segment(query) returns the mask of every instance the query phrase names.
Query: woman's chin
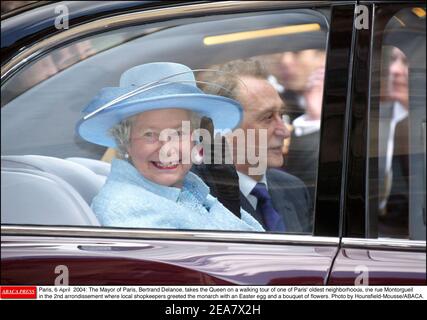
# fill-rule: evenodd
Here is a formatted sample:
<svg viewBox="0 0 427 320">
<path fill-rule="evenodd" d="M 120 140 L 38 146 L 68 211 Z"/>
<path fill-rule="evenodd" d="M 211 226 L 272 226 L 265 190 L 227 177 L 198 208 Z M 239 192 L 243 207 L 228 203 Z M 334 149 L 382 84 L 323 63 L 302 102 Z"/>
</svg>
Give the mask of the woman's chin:
<svg viewBox="0 0 427 320">
<path fill-rule="evenodd" d="M 182 182 L 184 178 L 185 174 L 181 164 L 177 164 L 179 165 L 168 166 L 165 168 L 158 168 L 154 166 L 155 168 L 151 174 L 152 178 L 151 180 L 158 184 L 165 186 L 174 187 L 178 187 L 182 186 Z"/>
</svg>

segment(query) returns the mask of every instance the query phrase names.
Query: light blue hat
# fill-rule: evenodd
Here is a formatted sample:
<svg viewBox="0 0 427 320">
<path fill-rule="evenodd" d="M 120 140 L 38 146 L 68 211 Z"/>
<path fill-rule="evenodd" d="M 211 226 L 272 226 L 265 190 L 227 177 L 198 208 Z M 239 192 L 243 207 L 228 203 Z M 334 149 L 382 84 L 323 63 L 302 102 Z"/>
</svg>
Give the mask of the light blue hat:
<svg viewBox="0 0 427 320">
<path fill-rule="evenodd" d="M 114 138 L 110 135 L 109 130 L 121 121 L 142 112 L 159 109 L 180 108 L 189 110 L 212 119 L 215 130 L 231 130 L 237 127 L 241 121 L 243 112 L 241 106 L 237 101 L 221 96 L 206 94 L 198 88 L 192 70 L 185 65 L 167 62 L 145 64 L 133 67 L 122 74 L 119 87 L 111 87 L 103 88 L 98 94 L 83 110 L 84 117 L 76 124 L 76 132 L 84 139 L 93 143 L 109 147 L 117 147 Z"/>
</svg>

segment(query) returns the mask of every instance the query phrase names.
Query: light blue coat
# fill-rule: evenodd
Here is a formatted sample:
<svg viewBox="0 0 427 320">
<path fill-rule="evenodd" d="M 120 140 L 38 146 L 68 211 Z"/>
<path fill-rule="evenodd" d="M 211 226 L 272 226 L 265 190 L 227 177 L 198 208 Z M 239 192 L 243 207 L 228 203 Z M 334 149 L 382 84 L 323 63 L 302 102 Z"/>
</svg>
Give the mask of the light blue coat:
<svg viewBox="0 0 427 320">
<path fill-rule="evenodd" d="M 112 163 L 111 170 L 105 185 L 101 189 L 98 195 L 93 199 L 92 207 L 102 226 L 142 228 L 193 229 L 224 230 L 257 231 L 264 231 L 261 225 L 246 211 L 242 210 L 240 219 L 223 206 L 216 198 L 209 194 L 209 187 L 197 176 L 191 172 L 187 174 L 184 180 L 182 189 L 159 185 L 143 177 L 131 164 L 124 160 L 114 159 Z"/>
</svg>

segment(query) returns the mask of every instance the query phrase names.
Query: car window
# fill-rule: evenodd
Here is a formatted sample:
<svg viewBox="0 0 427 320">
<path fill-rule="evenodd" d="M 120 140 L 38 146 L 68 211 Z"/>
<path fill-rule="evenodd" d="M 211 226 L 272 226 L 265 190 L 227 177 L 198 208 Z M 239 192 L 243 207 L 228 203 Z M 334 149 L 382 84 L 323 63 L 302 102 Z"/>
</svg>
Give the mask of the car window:
<svg viewBox="0 0 427 320">
<path fill-rule="evenodd" d="M 202 178 L 209 187 L 211 194 L 219 199 L 221 204 L 238 215 L 232 208 L 236 202 L 263 227 L 267 228 L 264 212 L 273 210 L 282 218 L 285 227 L 266 231 L 277 232 L 311 234 L 314 214 L 313 208 L 317 171 L 320 122 L 327 41 L 329 10 L 290 10 L 252 14 L 239 14 L 162 22 L 128 27 L 95 35 L 74 41 L 47 53 L 20 69 L 2 85 L 1 131 L 2 179 L 2 198 L 7 196 L 7 203 L 2 202 L 2 223 L 72 225 L 105 225 L 93 211 L 93 199 L 104 186 L 110 173 L 112 159 L 120 157 L 120 150 L 87 142 L 76 133 L 76 125 L 82 117 L 82 110 L 103 87 L 118 87 L 120 75 L 133 66 L 155 62 L 171 62 L 184 64 L 195 71 L 199 87 L 207 93 L 213 92 L 205 83 L 225 85 L 219 81 L 221 68 L 240 63 L 253 63 L 260 66 L 266 76 L 265 89 L 258 107 L 264 103 L 275 109 L 269 113 L 250 114 L 254 121 L 246 121 L 249 116 L 243 115 L 243 122 L 250 128 L 265 129 L 267 134 L 266 147 L 271 163 L 266 163 L 264 172 L 255 174 L 258 183 L 263 181 L 271 199 L 263 200 L 242 185 L 242 181 L 253 187 L 250 173 L 246 174 L 234 162 L 224 166 L 211 166 L 204 164 L 193 166 L 192 172 Z M 232 68 L 228 75 L 241 81 L 246 77 Z M 233 146 L 233 137 L 225 136 L 221 142 L 226 146 Z M 260 208 L 262 201 L 271 201 L 270 208 Z M 110 226 L 139 227 L 136 223 Z M 121 158 L 127 162 L 139 169 L 134 163 Z M 175 228 L 167 224 L 161 228 Z M 248 82 L 243 85 L 250 91 Z M 230 191 L 233 184 L 238 188 Z M 260 153 L 254 157 L 259 160 Z"/>
<path fill-rule="evenodd" d="M 372 165 L 369 176 L 370 190 L 378 190 L 374 193 L 370 193 L 370 215 L 374 216 L 378 224 L 378 237 L 387 237 L 418 240 L 425 240 L 426 224 L 426 205 L 425 201 L 426 191 L 425 177 L 426 159 L 425 135 L 426 117 L 426 92 L 425 87 L 426 65 L 426 41 L 425 8 L 417 7 L 401 9 L 396 8 L 382 31 L 376 39 L 378 41 L 377 50 L 374 54 L 374 62 L 380 66 L 379 72 L 373 74 L 373 83 L 379 83 L 378 95 L 374 89 L 371 98 L 370 129 L 370 156 Z"/>
<path fill-rule="evenodd" d="M 94 37 L 64 46 L 26 66 L 24 70 L 17 74 L 2 87 L 2 98 L 1 105 L 3 106 L 23 93 L 28 91 L 33 87 L 71 66 L 103 51 L 119 45 L 153 31 L 149 30 L 131 28 Z"/>
<path fill-rule="evenodd" d="M 286 139 L 283 147 L 284 157 L 283 167 L 285 171 L 300 178 L 305 184 L 309 190 L 311 198 L 314 199 L 318 165 L 318 149 L 320 141 L 320 131 L 326 57 L 325 47 L 313 49 L 308 49 L 296 51 L 289 51 L 261 57 L 271 73 L 270 80 L 281 95 L 286 104 L 283 120 L 291 132 L 291 136 Z"/>
</svg>

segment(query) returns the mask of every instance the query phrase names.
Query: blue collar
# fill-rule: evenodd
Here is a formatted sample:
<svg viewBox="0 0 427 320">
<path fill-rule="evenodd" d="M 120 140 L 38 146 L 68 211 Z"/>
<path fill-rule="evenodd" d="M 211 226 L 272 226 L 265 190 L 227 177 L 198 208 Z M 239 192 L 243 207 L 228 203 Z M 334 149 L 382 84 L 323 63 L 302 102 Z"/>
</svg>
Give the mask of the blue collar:
<svg viewBox="0 0 427 320">
<path fill-rule="evenodd" d="M 199 203 L 204 203 L 210 192 L 209 188 L 198 176 L 191 172 L 188 172 L 184 179 L 182 189 L 175 187 L 164 186 L 156 183 L 142 176 L 136 168 L 128 162 L 120 159 L 113 159 L 110 174 L 108 179 L 134 184 L 140 186 L 153 193 L 166 198 L 175 202 L 177 202 L 181 192 L 187 191 L 194 195 Z"/>
</svg>

